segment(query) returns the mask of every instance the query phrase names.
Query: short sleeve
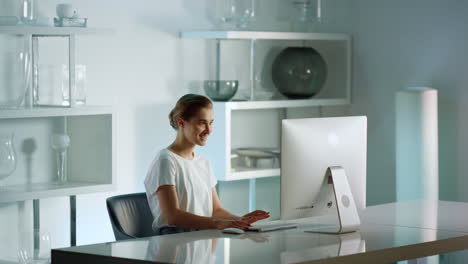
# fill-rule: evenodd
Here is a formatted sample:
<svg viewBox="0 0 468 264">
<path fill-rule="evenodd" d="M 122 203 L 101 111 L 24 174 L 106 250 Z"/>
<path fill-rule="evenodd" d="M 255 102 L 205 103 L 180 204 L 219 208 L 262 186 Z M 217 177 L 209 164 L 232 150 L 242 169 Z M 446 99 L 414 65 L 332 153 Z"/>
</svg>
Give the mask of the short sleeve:
<svg viewBox="0 0 468 264">
<path fill-rule="evenodd" d="M 216 185 L 217 184 L 217 180 L 215 176 L 214 171 L 210 163 L 208 163 L 210 175 L 210 184 L 211 188 L 214 188 Z"/>
<path fill-rule="evenodd" d="M 166 185 L 176 185 L 176 168 L 174 162 L 169 159 L 165 158 L 164 159 L 160 159 L 155 162 L 153 166 L 150 170 L 145 180 L 145 186 L 148 192 L 152 193 L 156 192 L 159 186 Z"/>
</svg>

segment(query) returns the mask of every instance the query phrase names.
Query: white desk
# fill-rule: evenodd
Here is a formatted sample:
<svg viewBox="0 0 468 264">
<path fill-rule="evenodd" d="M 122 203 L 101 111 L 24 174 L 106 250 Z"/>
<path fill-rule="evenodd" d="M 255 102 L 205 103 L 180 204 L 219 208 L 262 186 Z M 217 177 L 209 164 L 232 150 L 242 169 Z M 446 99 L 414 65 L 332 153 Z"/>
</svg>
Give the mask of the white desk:
<svg viewBox="0 0 468 264">
<path fill-rule="evenodd" d="M 161 263 L 288 263 L 292 262 L 307 263 L 387 263 L 401 260 L 410 259 L 456 251 L 468 248 L 468 209 L 467 203 L 417 201 L 382 205 L 369 207 L 363 215 L 363 223 L 359 232 L 342 235 L 313 234 L 302 232 L 308 227 L 265 233 L 249 233 L 242 235 L 227 235 L 215 230 L 208 230 L 138 239 L 53 250 L 52 255 L 53 263 Z"/>
</svg>

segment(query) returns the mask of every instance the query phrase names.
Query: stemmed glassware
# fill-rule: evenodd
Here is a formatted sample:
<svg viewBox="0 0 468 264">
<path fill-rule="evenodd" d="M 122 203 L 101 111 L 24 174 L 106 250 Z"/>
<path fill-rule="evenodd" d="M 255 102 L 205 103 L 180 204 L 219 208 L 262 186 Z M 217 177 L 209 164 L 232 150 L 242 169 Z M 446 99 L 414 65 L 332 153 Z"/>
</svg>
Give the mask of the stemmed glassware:
<svg viewBox="0 0 468 264">
<path fill-rule="evenodd" d="M 69 147 L 70 143 L 70 139 L 68 135 L 66 134 L 53 134 L 51 137 L 51 147 L 56 151 L 57 159 L 57 184 L 61 185 L 66 183 L 67 181 L 67 176 L 65 170 L 65 164 L 67 148 Z"/>
</svg>

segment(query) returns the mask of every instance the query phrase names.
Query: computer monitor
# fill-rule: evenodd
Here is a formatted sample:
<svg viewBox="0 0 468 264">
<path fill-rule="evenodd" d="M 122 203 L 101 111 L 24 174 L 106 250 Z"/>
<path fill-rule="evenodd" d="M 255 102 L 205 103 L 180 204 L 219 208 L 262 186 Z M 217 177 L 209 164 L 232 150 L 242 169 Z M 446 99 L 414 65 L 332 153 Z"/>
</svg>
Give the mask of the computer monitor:
<svg viewBox="0 0 468 264">
<path fill-rule="evenodd" d="M 281 158 L 281 219 L 285 220 L 311 217 L 336 213 L 337 209 L 345 210 L 338 217 L 346 217 L 348 212 L 350 199 L 354 203 L 358 213 L 364 210 L 366 205 L 366 167 L 367 145 L 367 118 L 363 116 L 354 116 L 350 117 L 315 118 L 299 119 L 286 119 L 282 121 Z M 336 196 L 336 190 L 347 190 L 352 192 Z M 335 183 L 331 181 L 330 173 L 334 168 L 336 179 Z M 337 171 L 335 166 L 339 166 L 343 169 Z"/>
</svg>

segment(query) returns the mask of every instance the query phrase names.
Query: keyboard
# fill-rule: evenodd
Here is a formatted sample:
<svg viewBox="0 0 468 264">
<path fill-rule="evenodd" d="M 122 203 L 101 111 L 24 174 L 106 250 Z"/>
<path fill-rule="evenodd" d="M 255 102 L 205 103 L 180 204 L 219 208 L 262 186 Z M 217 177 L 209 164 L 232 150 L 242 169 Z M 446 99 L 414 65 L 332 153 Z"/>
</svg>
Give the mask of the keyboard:
<svg viewBox="0 0 468 264">
<path fill-rule="evenodd" d="M 286 229 L 297 228 L 298 226 L 298 224 L 292 223 L 267 223 L 256 224 L 247 229 L 247 231 L 264 232 L 279 230 Z"/>
</svg>

